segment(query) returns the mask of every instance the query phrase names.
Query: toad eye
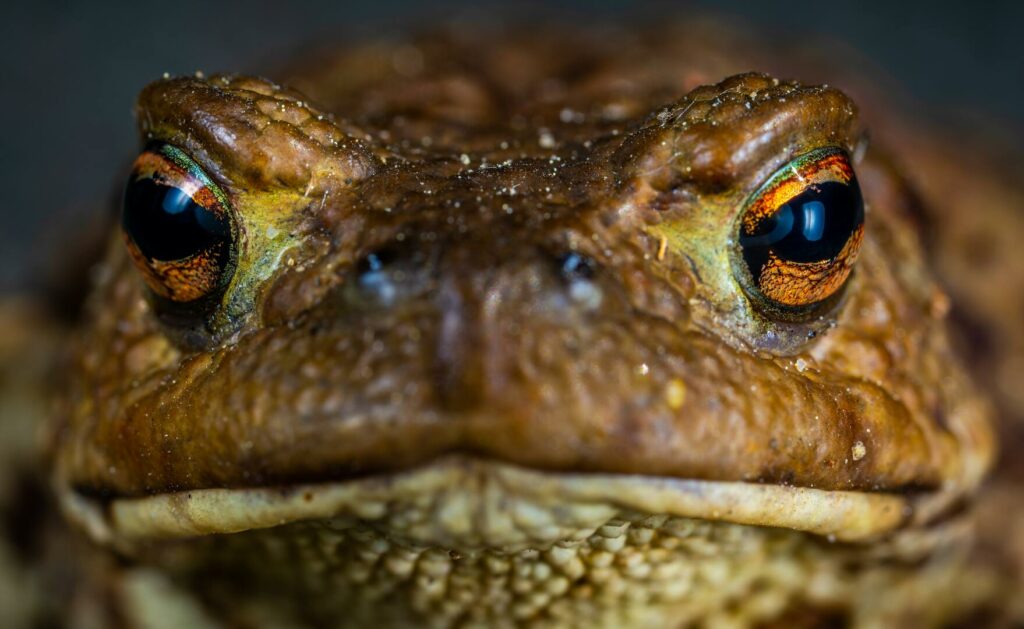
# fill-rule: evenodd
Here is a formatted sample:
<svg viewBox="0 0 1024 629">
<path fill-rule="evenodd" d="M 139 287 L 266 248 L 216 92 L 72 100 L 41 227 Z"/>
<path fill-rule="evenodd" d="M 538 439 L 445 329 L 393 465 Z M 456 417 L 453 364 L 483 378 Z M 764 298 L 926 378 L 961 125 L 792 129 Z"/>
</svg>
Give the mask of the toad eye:
<svg viewBox="0 0 1024 629">
<path fill-rule="evenodd" d="M 740 218 L 738 275 L 741 283 L 754 302 L 775 314 L 790 316 L 810 313 L 838 294 L 850 275 L 862 242 L 864 230 L 864 208 L 861 192 L 847 154 L 841 149 L 830 147 L 813 151 L 798 158 L 774 174 L 749 200 Z"/>
<path fill-rule="evenodd" d="M 148 147 L 135 161 L 125 189 L 122 213 L 122 231 L 129 253 L 150 289 L 160 298 L 179 304 L 189 304 L 217 294 L 224 288 L 231 275 L 235 226 L 227 197 L 186 153 L 168 143 Z"/>
</svg>

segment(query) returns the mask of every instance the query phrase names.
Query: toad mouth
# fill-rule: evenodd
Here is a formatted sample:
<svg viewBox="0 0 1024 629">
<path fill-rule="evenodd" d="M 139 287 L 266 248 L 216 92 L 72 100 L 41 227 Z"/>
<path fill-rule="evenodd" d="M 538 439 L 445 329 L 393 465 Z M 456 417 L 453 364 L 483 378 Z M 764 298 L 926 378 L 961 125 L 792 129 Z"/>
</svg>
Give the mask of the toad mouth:
<svg viewBox="0 0 1024 629">
<path fill-rule="evenodd" d="M 623 474 L 546 472 L 462 455 L 449 455 L 412 470 L 341 481 L 238 489 L 201 489 L 103 501 L 72 491 L 63 492 L 65 510 L 100 542 L 128 545 L 264 529 L 301 521 L 362 522 L 386 530 L 405 540 L 451 548 L 525 548 L 573 538 L 592 531 L 624 511 L 796 530 L 847 542 L 871 541 L 917 519 L 915 498 L 927 497 L 887 492 L 848 491 L 734 481 L 716 481 Z"/>
</svg>

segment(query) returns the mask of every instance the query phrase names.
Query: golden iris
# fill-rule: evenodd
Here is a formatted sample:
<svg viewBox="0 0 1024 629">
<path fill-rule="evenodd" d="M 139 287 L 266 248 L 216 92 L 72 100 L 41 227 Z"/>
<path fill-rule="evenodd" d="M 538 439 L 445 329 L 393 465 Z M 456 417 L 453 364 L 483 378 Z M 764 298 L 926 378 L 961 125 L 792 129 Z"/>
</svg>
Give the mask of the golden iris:
<svg viewBox="0 0 1024 629">
<path fill-rule="evenodd" d="M 740 221 L 739 248 L 742 260 L 741 283 L 754 298 L 770 308 L 802 312 L 827 301 L 838 293 L 849 277 L 861 245 L 864 232 L 864 207 L 861 192 L 848 156 L 841 148 L 827 147 L 802 155 L 772 175 L 747 202 Z"/>
</svg>

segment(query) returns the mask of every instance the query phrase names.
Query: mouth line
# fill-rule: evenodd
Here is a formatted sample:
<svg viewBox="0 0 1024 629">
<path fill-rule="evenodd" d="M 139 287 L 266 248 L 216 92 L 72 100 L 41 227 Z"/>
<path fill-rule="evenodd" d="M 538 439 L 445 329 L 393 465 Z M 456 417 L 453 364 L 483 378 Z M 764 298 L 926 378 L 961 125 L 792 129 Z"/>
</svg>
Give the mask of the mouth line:
<svg viewBox="0 0 1024 629">
<path fill-rule="evenodd" d="M 366 522 L 414 542 L 461 548 L 528 547 L 570 538 L 600 526 L 620 513 L 637 513 L 798 530 L 844 542 L 867 542 L 903 527 L 912 517 L 911 497 L 905 494 L 820 489 L 773 484 L 669 478 L 644 475 L 546 472 L 462 455 L 451 455 L 412 470 L 342 481 L 237 489 L 203 489 L 159 494 L 146 497 L 100 500 L 69 489 L 60 492 L 64 511 L 85 528 L 96 541 L 128 549 L 142 543 L 168 541 L 270 528 L 301 521 Z"/>
</svg>

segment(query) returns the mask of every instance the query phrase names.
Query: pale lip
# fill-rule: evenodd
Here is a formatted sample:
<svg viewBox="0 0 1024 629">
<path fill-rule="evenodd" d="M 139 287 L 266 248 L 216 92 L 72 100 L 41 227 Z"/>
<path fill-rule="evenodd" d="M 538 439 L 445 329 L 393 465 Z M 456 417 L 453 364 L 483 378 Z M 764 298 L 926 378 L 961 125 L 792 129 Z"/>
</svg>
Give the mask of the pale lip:
<svg viewBox="0 0 1024 629">
<path fill-rule="evenodd" d="M 621 513 L 631 512 L 792 529 L 847 542 L 869 542 L 903 527 L 926 521 L 936 511 L 938 496 L 827 490 L 770 484 L 679 479 L 637 475 L 551 473 L 454 454 L 413 470 L 344 481 L 244 489 L 203 489 L 135 498 L 117 498 L 105 504 L 66 488 L 61 494 L 64 510 L 99 542 L 129 550 L 137 544 L 268 528 L 302 520 L 368 521 L 408 540 L 451 548 L 528 547 L 586 535 Z"/>
</svg>

